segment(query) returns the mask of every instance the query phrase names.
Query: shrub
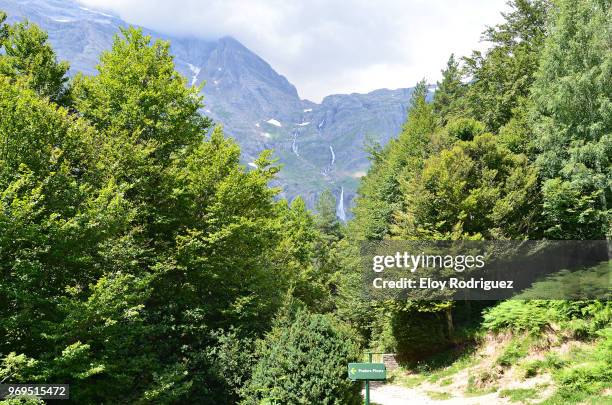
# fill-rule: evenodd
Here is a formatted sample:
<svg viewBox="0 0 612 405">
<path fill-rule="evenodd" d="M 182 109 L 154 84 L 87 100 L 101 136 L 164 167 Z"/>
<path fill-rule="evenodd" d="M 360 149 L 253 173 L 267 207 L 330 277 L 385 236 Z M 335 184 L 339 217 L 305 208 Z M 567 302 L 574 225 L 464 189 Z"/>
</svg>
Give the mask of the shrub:
<svg viewBox="0 0 612 405">
<path fill-rule="evenodd" d="M 593 327 L 592 329 L 591 323 L 583 319 L 572 319 L 565 324 L 565 327 L 570 333 L 573 338 L 581 340 L 590 337 Z"/>
<path fill-rule="evenodd" d="M 515 338 L 508 344 L 501 355 L 497 358 L 496 363 L 503 367 L 508 367 L 514 364 L 520 359 L 526 356 L 528 352 L 530 340 L 529 339 Z"/>
<path fill-rule="evenodd" d="M 517 300 L 507 300 L 485 311 L 483 315 L 483 327 L 489 331 L 498 332 L 504 330 L 510 330 L 516 332 L 527 332 L 536 334 L 541 331 L 555 319 L 553 310 L 549 306 L 547 302 L 542 300 L 525 301 Z"/>
<path fill-rule="evenodd" d="M 605 388 L 609 387 L 612 382 L 612 369 L 610 369 L 610 365 L 603 362 L 592 362 L 560 371 L 557 377 L 560 385 L 559 394 L 564 397 L 570 397 L 577 392 L 591 394 L 596 394 L 600 392 Z"/>
<path fill-rule="evenodd" d="M 573 403 L 578 403 L 588 398 L 589 403 L 603 403 L 601 396 L 612 387 L 612 328 L 605 328 L 598 332 L 600 339 L 593 349 L 580 352 L 565 362 L 555 365 L 557 370 L 552 373 L 559 389 L 552 397 L 545 401 L 546 405 Z"/>
<path fill-rule="evenodd" d="M 310 314 L 305 311 L 298 311 L 292 322 L 275 327 L 257 349 L 258 361 L 254 368 L 251 380 L 244 390 L 245 404 L 275 403 L 284 404 L 356 404 L 360 402 L 360 385 L 349 380 L 347 374 L 347 363 L 358 359 L 359 353 L 359 344 L 355 332 L 328 315 Z"/>
<path fill-rule="evenodd" d="M 20 397 L 10 398 L 3 400 L 0 401 L 0 405 L 43 405 L 46 403 L 42 400 L 37 398 L 38 397 L 32 397 L 22 396 Z"/>
<path fill-rule="evenodd" d="M 466 394 L 475 395 L 479 395 L 497 391 L 497 383 L 504 371 L 499 367 L 492 367 L 494 368 L 472 370 L 469 374 L 466 390 Z"/>
<path fill-rule="evenodd" d="M 523 372 L 523 378 L 530 378 L 534 377 L 539 374 L 540 371 L 542 367 L 542 362 L 539 360 L 536 360 L 532 361 L 528 361 L 524 363 L 521 364 L 521 368 Z"/>
</svg>

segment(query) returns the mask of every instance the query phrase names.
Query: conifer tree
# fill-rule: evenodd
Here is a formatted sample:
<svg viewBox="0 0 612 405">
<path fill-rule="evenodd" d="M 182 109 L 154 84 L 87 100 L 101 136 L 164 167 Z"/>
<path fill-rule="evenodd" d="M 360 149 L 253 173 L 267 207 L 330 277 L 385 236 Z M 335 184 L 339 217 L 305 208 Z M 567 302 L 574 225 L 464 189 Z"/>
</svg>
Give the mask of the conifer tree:
<svg viewBox="0 0 612 405">
<path fill-rule="evenodd" d="M 455 59 L 454 53 L 450 55 L 446 68 L 442 70 L 443 80 L 437 83 L 437 87 L 433 99 L 433 111 L 437 116 L 439 120 L 439 125 L 445 126 L 451 116 L 461 112 L 456 111 L 458 102 L 465 92 L 465 85 L 461 82 L 462 74 L 458 63 Z"/>
<path fill-rule="evenodd" d="M 538 67 L 540 53 L 545 36 L 547 15 L 551 3 L 547 0 L 513 0 L 508 3 L 512 11 L 502 14 L 505 20 L 501 24 L 488 28 L 483 35 L 483 39 L 494 45 L 483 54 L 479 51 L 474 51 L 470 57 L 464 58 L 466 76 L 470 81 L 466 95 L 462 102 L 461 109 L 474 118 L 486 124 L 488 130 L 496 133 L 498 129 L 510 120 L 512 112 L 529 93 Z"/>
</svg>

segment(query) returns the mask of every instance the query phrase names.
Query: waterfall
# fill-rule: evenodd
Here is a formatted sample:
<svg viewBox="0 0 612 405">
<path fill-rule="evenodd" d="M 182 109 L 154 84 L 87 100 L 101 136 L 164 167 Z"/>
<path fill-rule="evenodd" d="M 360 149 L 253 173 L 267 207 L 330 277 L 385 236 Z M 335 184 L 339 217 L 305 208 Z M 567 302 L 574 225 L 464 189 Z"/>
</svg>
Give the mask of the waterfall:
<svg viewBox="0 0 612 405">
<path fill-rule="evenodd" d="M 335 161 L 335 154 L 332 146 L 330 144 L 329 148 L 331 153 L 331 165 L 334 165 Z"/>
<path fill-rule="evenodd" d="M 344 191 L 342 186 L 338 203 L 337 210 L 337 217 L 344 222 L 346 221 L 346 213 L 344 207 Z"/>
<path fill-rule="evenodd" d="M 294 131 L 294 136 L 291 148 L 293 153 L 298 157 L 300 156 L 298 152 L 298 147 L 296 142 L 298 133 L 297 134 L 297 130 L 295 133 Z"/>
<path fill-rule="evenodd" d="M 194 86 L 197 82 L 198 76 L 201 70 L 201 68 L 197 66 L 191 65 L 193 64 L 188 63 L 189 68 L 193 74 L 192 76 L 192 80 L 191 81 L 190 86 Z"/>
</svg>

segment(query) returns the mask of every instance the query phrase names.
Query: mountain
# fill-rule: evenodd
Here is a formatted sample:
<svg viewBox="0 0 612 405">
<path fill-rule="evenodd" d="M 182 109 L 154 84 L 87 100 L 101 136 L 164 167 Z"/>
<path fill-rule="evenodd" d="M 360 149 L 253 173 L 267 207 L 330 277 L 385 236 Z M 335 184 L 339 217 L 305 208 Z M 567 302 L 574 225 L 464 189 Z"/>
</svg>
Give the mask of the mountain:
<svg viewBox="0 0 612 405">
<path fill-rule="evenodd" d="M 349 213 L 349 207 L 355 194 L 359 178 L 368 170 L 369 162 L 363 148 L 368 139 L 384 144 L 398 133 L 405 119 L 411 89 L 378 90 L 365 94 L 329 95 L 319 104 L 299 98 L 296 88 L 265 61 L 230 36 L 214 40 L 167 35 L 143 27 L 143 31 L 155 38 L 169 40 L 177 68 L 192 86 L 206 83 L 202 91 L 206 100 L 204 113 L 223 125 L 226 133 L 238 140 L 243 152 L 243 160 L 246 165 L 251 164 L 262 149 L 273 149 L 283 167 L 278 180 L 282 196 L 290 199 L 300 194 L 312 208 L 318 194 L 327 187 L 339 197 L 338 216 L 344 219 Z M 0 0 L 0 8 L 9 15 L 9 23 L 26 18 L 40 26 L 49 33 L 49 37 L 60 58 L 71 62 L 71 74 L 80 71 L 86 74 L 95 74 L 99 53 L 111 47 L 114 35 L 129 24 L 114 15 L 84 7 L 72 0 Z"/>
</svg>

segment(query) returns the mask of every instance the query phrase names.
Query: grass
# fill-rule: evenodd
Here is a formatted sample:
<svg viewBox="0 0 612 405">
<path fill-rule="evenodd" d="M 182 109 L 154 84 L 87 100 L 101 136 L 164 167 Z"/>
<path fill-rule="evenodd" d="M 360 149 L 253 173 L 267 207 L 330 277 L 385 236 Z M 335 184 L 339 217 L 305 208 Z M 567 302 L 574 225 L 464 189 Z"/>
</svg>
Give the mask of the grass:
<svg viewBox="0 0 612 405">
<path fill-rule="evenodd" d="M 474 355 L 476 348 L 475 342 L 470 342 L 470 344 L 457 348 L 445 351 L 433 356 L 425 362 L 422 362 L 416 365 L 415 370 L 418 373 L 425 376 L 428 382 L 435 383 L 441 380 L 449 377 L 475 364 L 478 360 Z"/>
<path fill-rule="evenodd" d="M 555 353 L 547 353 L 544 359 L 527 361 L 520 364 L 519 368 L 523 370 L 523 378 L 530 378 L 542 373 L 543 372 L 553 372 L 562 368 L 566 365 L 567 362 L 559 357 L 559 355 Z"/>
<path fill-rule="evenodd" d="M 532 388 L 526 389 L 528 388 L 518 388 L 514 389 L 504 389 L 499 392 L 499 396 L 507 398 L 512 402 L 526 402 L 527 400 L 534 399 L 538 397 L 538 391 Z"/>
<path fill-rule="evenodd" d="M 390 376 L 386 382 L 400 385 L 409 388 L 413 388 L 425 381 L 426 377 L 422 375 L 418 374 L 406 374 L 406 371 L 400 368 L 390 373 Z"/>
<path fill-rule="evenodd" d="M 446 400 L 452 398 L 452 395 L 446 392 L 436 391 L 427 391 L 426 393 L 428 397 L 434 400 Z"/>
<path fill-rule="evenodd" d="M 473 386 L 470 386 L 468 382 L 468 388 L 465 390 L 464 395 L 466 397 L 471 397 L 480 396 L 496 392 L 499 388 L 497 385 L 485 388 L 477 388 Z"/>
<path fill-rule="evenodd" d="M 610 395 L 604 396 L 603 393 L 612 389 L 612 328 L 605 328 L 599 332 L 600 338 L 593 346 L 572 350 L 562 359 L 552 358 L 548 363 L 544 362 L 543 367 L 549 369 L 557 386 L 557 391 L 549 398 L 541 403 L 547 405 L 574 404 L 579 403 L 592 404 L 612 404 L 612 399 Z"/>
<path fill-rule="evenodd" d="M 453 379 L 451 378 L 446 378 L 439 381 L 439 383 L 440 386 L 447 386 L 452 384 L 453 383 Z"/>
<path fill-rule="evenodd" d="M 496 359 L 496 363 L 504 367 L 509 367 L 517 363 L 521 359 L 527 355 L 532 342 L 528 337 L 519 336 L 511 340 L 505 348 L 501 355 Z"/>
</svg>

